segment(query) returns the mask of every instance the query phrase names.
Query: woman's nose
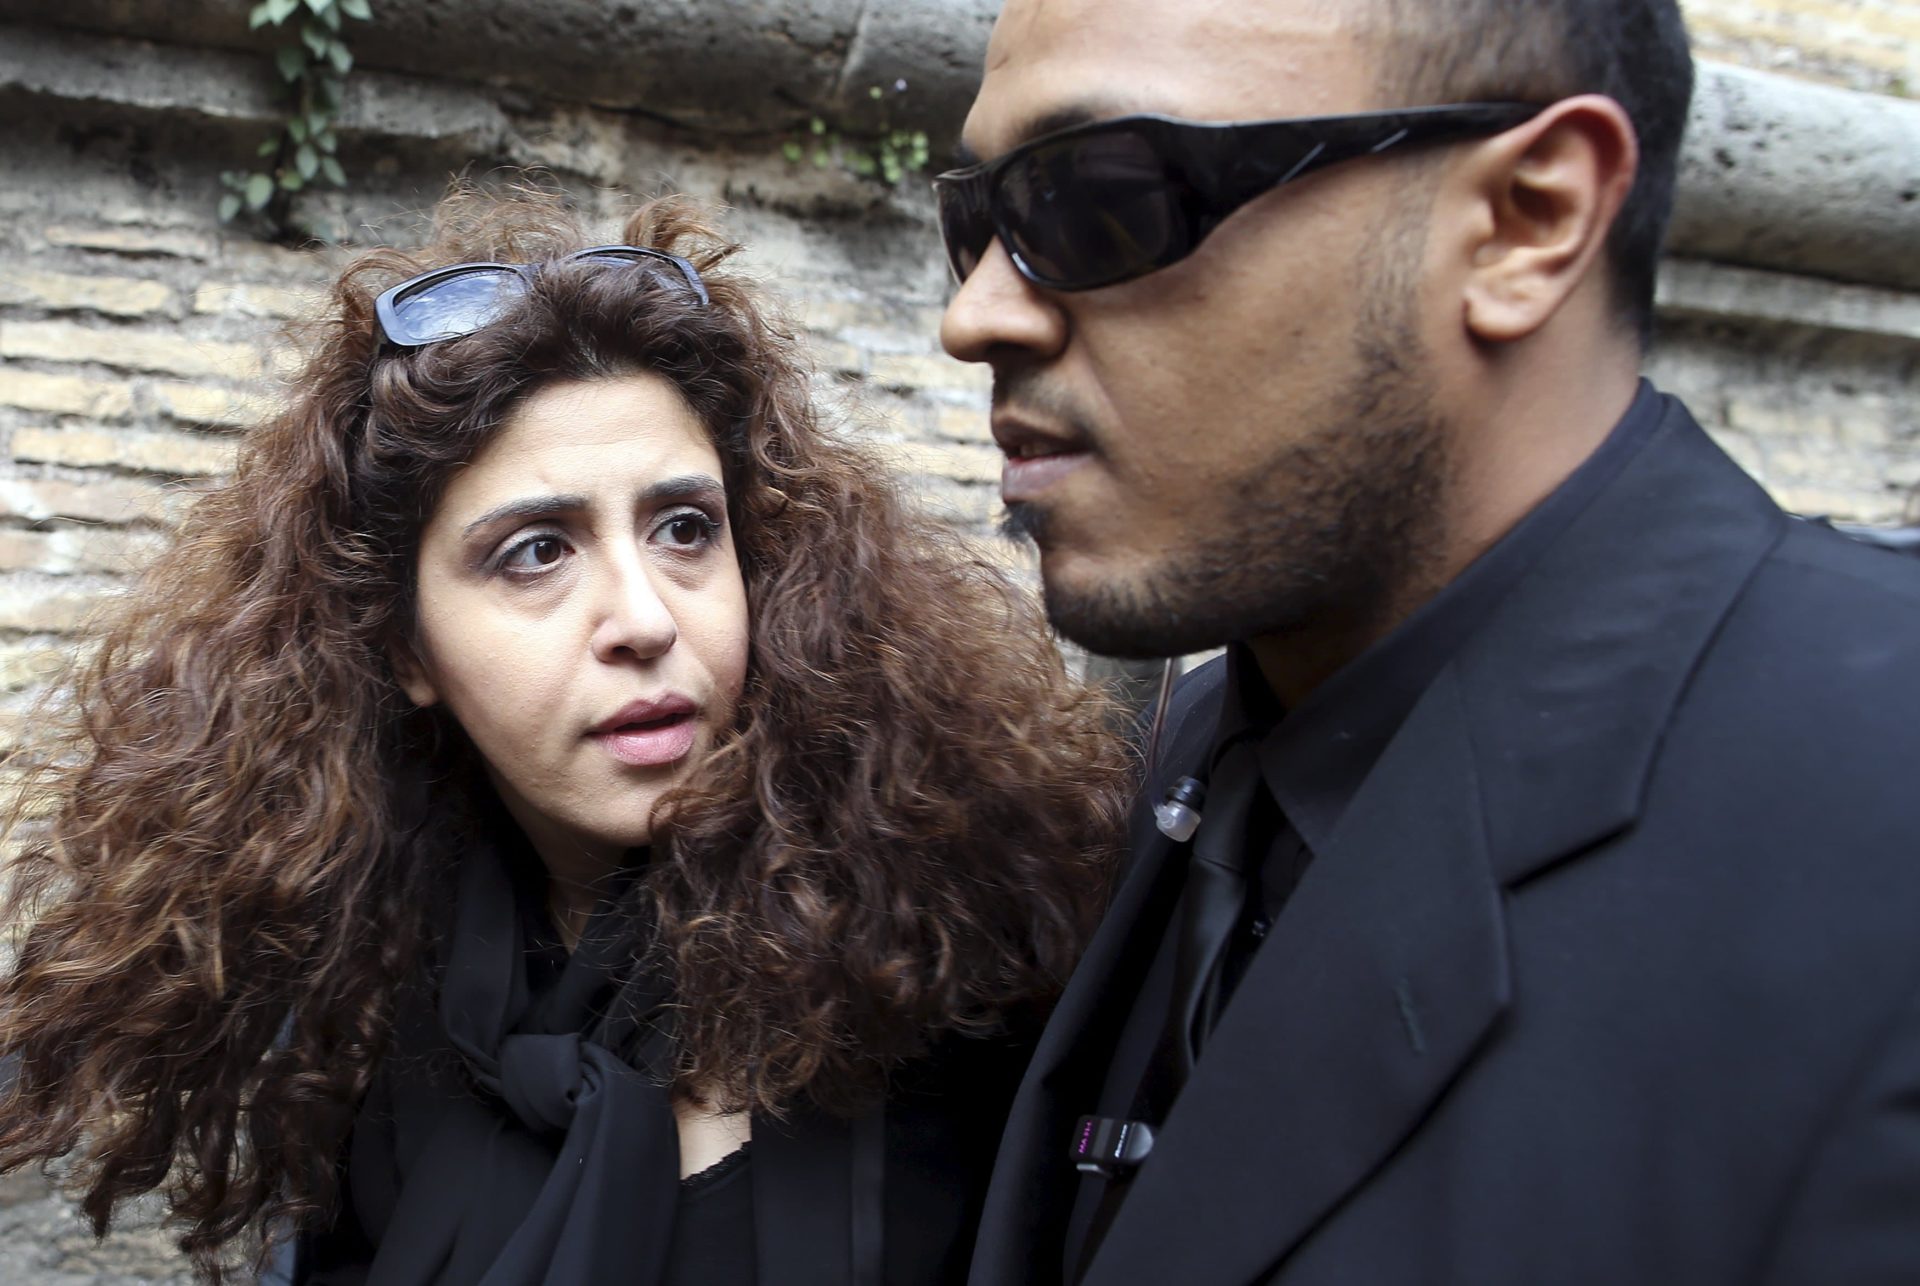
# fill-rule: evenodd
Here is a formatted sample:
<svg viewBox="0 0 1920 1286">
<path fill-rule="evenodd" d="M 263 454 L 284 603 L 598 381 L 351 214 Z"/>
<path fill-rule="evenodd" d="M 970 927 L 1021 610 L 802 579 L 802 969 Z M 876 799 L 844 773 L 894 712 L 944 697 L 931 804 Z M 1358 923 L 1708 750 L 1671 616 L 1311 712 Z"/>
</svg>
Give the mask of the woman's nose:
<svg viewBox="0 0 1920 1286">
<path fill-rule="evenodd" d="M 635 560 L 608 568 L 591 641 L 595 658 L 611 664 L 625 658 L 651 659 L 665 654 L 677 640 L 677 625 L 671 609 L 642 562 Z"/>
</svg>

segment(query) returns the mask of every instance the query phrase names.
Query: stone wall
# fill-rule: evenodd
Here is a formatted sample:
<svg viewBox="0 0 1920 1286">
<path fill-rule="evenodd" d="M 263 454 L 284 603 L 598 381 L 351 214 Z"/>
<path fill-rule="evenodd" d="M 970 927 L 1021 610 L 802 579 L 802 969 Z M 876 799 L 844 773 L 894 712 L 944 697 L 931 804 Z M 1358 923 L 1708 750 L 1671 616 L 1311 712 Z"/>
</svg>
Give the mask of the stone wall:
<svg viewBox="0 0 1920 1286">
<path fill-rule="evenodd" d="M 1920 7 L 1911 0 L 1683 0 L 1682 6 L 1699 55 L 1860 90 L 1909 98 L 1920 83 Z"/>
<path fill-rule="evenodd" d="M 453 173 L 540 165 L 588 210 L 612 219 L 625 192 L 679 188 L 722 206 L 753 270 L 784 299 L 817 367 L 819 388 L 853 429 L 887 445 L 929 505 L 969 531 L 986 529 L 997 506 L 998 457 L 985 434 L 985 375 L 941 356 L 934 333 L 947 291 L 922 182 L 892 192 L 837 170 L 787 163 L 781 149 L 816 114 L 853 129 L 879 112 L 950 139 L 970 88 L 994 0 L 649 0 L 377 0 L 342 125 L 351 189 L 307 203 L 310 222 L 349 242 L 416 239 L 420 214 Z M 160 548 L 186 503 L 229 467 L 236 437 L 270 402 L 287 362 L 280 331 L 304 313 L 347 250 L 291 250 L 251 240 L 215 223 L 219 171 L 244 165 L 274 116 L 273 82 L 239 0 L 0 0 L 0 636 L 0 751 L 91 606 Z M 1671 259 L 1661 281 L 1661 339 L 1651 367 L 1789 507 L 1872 523 L 1920 519 L 1909 500 L 1920 480 L 1915 363 L 1920 354 L 1920 108 L 1907 102 L 1920 0 L 1694 0 L 1686 6 L 1704 50 L 1733 64 L 1706 68 Z M 0 1189 L 0 1284 L 153 1280 L 176 1272 L 149 1231 L 98 1257 L 33 1186 Z"/>
</svg>

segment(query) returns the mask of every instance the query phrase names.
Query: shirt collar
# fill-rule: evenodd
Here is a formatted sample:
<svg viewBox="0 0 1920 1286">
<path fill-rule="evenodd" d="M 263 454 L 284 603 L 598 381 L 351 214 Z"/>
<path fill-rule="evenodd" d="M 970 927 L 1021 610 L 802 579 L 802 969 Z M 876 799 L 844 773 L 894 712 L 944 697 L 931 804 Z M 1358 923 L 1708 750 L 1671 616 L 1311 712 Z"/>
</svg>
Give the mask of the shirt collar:
<svg viewBox="0 0 1920 1286">
<path fill-rule="evenodd" d="M 1264 682 L 1250 648 L 1238 642 L 1228 649 L 1225 699 L 1213 757 L 1240 735 L 1259 735 L 1263 777 L 1287 817 L 1311 850 L 1323 852 L 1346 808 L 1417 701 L 1462 643 L 1482 626 L 1539 556 L 1608 484 L 1658 426 L 1668 399 L 1643 380 L 1631 406 L 1602 445 L 1541 503 L 1408 619 L 1314 690 L 1294 711 L 1284 711 Z"/>
</svg>

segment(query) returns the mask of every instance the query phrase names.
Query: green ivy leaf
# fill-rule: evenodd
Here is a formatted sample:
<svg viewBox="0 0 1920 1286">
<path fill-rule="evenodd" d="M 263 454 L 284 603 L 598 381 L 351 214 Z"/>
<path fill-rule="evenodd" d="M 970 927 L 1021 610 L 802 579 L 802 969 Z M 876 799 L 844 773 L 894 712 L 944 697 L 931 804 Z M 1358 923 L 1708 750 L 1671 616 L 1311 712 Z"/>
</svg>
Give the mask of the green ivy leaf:
<svg viewBox="0 0 1920 1286">
<path fill-rule="evenodd" d="M 799 164 L 805 159 L 805 148 L 796 140 L 789 139 L 782 146 L 782 154 L 790 164 Z"/>
<path fill-rule="evenodd" d="M 288 42 L 274 50 L 274 65 L 289 88 L 293 106 L 278 135 L 259 144 L 258 154 L 268 165 L 266 173 L 230 172 L 222 175 L 221 219 L 228 220 L 248 210 L 263 212 L 274 206 L 270 218 L 284 235 L 291 227 L 285 206 L 275 206 L 274 192 L 300 192 L 324 179 L 337 186 L 346 185 L 346 174 L 336 155 L 340 143 L 333 127 L 342 103 L 345 77 L 356 64 L 351 48 L 339 36 L 346 18 L 369 22 L 373 17 L 371 0 L 247 0 L 249 30 L 278 26 L 286 28 Z"/>
<path fill-rule="evenodd" d="M 821 117 L 814 117 L 811 121 L 810 126 L 811 132 L 817 136 L 823 136 L 827 130 L 826 122 Z"/>
</svg>

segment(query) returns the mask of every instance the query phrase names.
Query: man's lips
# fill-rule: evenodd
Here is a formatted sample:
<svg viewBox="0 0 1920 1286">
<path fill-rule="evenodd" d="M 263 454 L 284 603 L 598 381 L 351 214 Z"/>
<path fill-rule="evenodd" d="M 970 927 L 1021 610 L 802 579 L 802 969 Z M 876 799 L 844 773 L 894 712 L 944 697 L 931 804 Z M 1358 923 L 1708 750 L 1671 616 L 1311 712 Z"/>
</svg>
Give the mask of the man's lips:
<svg viewBox="0 0 1920 1286">
<path fill-rule="evenodd" d="M 1012 503 L 1034 500 L 1061 479 L 1087 462 L 1090 457 L 1088 452 L 1076 450 L 1028 457 L 1009 457 L 1004 461 L 1001 488 L 1003 502 Z"/>
<path fill-rule="evenodd" d="M 993 424 L 993 436 L 1006 454 L 1002 477 L 1002 497 L 1005 502 L 1013 503 L 1032 500 L 1090 459 L 1092 454 L 1078 440 L 1037 430 L 1014 421 L 996 418 Z"/>
<path fill-rule="evenodd" d="M 631 703 L 593 728 L 588 735 L 619 762 L 635 766 L 657 766 L 675 762 L 685 757 L 693 746 L 698 706 L 687 697 L 670 693 L 660 697 Z"/>
</svg>

